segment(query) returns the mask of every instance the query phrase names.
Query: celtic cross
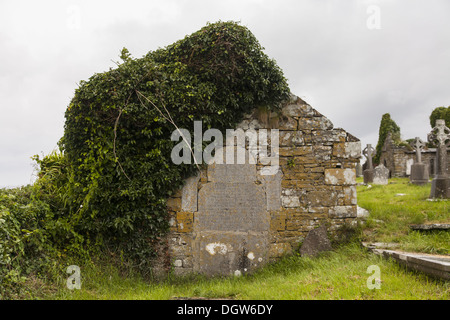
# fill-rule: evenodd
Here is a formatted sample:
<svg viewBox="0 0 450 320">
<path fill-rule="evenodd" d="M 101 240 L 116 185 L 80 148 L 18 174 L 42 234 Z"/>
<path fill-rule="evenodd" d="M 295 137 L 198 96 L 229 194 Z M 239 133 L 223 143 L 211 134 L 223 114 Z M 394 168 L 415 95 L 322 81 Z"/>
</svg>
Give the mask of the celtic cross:
<svg viewBox="0 0 450 320">
<path fill-rule="evenodd" d="M 450 130 L 445 124 L 445 120 L 438 119 L 435 126 L 432 130 L 428 135 L 428 141 L 432 143 L 437 143 L 437 158 L 436 156 L 437 164 L 437 173 L 438 177 L 446 177 L 447 175 L 446 170 L 447 172 L 447 148 L 450 144 Z"/>
<path fill-rule="evenodd" d="M 367 169 L 373 169 L 372 161 L 372 157 L 375 151 L 371 144 L 367 144 L 367 147 L 363 150 L 363 154 L 367 159 L 368 164 Z"/>
<path fill-rule="evenodd" d="M 416 152 L 416 161 L 417 163 L 421 163 L 421 152 L 425 146 L 426 144 L 418 137 L 416 137 L 414 141 L 410 144 Z"/>
</svg>

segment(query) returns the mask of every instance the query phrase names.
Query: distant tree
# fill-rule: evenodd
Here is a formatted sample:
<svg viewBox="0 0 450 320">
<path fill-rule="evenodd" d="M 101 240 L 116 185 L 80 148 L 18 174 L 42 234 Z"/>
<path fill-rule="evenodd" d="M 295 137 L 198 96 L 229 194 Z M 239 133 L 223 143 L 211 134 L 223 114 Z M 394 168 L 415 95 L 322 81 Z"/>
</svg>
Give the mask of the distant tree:
<svg viewBox="0 0 450 320">
<path fill-rule="evenodd" d="M 447 127 L 450 127 L 450 106 L 448 107 L 438 107 L 433 110 L 429 118 L 431 127 L 433 128 L 435 127 L 435 123 L 437 119 L 444 119 Z"/>
<path fill-rule="evenodd" d="M 401 142 L 400 135 L 400 128 L 391 117 L 389 113 L 385 113 L 382 117 L 379 130 L 379 137 L 378 142 L 376 148 L 376 154 L 373 160 L 374 164 L 378 164 L 381 156 L 381 152 L 387 136 L 390 132 L 392 135 L 392 139 L 396 142 Z"/>
</svg>

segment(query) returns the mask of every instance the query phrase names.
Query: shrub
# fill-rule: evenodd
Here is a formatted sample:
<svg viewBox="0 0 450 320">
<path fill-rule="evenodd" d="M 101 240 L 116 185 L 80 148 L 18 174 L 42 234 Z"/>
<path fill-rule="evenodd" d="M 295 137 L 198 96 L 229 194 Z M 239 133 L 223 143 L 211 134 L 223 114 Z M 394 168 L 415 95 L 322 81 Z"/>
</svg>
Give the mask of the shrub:
<svg viewBox="0 0 450 320">
<path fill-rule="evenodd" d="M 68 186 L 65 199 L 67 207 L 67 220 L 72 224 L 74 232 L 121 251 L 142 265 L 154 254 L 152 247 L 168 229 L 166 198 L 183 185 L 183 180 L 197 170 L 194 165 L 174 165 L 169 157 L 175 143 L 169 139 L 175 126 L 193 131 L 193 120 L 202 120 L 204 127 L 220 129 L 233 128 L 242 118 L 244 114 L 259 106 L 275 109 L 288 95 L 289 91 L 286 80 L 275 62 L 267 57 L 259 43 L 248 29 L 233 22 L 218 22 L 207 26 L 168 47 L 151 52 L 139 59 L 133 59 L 125 48 L 122 52 L 122 62 L 117 68 L 93 76 L 87 81 L 82 81 L 66 111 L 65 133 L 60 143 L 68 164 Z"/>
</svg>

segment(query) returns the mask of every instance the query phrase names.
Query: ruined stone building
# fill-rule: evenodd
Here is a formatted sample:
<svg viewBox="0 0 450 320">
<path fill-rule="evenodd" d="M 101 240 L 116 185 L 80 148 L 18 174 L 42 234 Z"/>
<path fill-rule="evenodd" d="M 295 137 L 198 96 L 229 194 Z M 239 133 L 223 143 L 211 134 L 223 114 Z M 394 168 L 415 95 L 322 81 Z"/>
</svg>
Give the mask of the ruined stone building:
<svg viewBox="0 0 450 320">
<path fill-rule="evenodd" d="M 391 134 L 388 134 L 385 141 L 380 158 L 380 165 L 381 163 L 390 170 L 390 177 L 405 177 L 410 175 L 410 166 L 414 163 L 416 156 L 416 152 L 411 148 L 397 145 L 393 140 Z M 429 172 L 431 177 L 435 174 L 435 168 L 436 148 L 429 148 L 422 151 L 422 162 L 428 165 Z M 447 159 L 449 159 L 448 167 L 450 171 L 450 149 L 447 150 L 448 155 Z"/>
<path fill-rule="evenodd" d="M 333 127 L 332 122 L 298 97 L 292 95 L 290 100 L 284 104 L 280 113 L 259 114 L 257 110 L 246 117 L 238 127 L 244 129 L 266 130 L 279 129 L 279 166 L 273 174 L 266 174 L 265 170 L 272 170 L 258 158 L 256 164 L 211 164 L 197 175 L 187 179 L 183 189 L 167 201 L 171 227 L 166 244 L 166 260 L 176 274 L 199 273 L 210 275 L 243 274 L 296 250 L 309 231 L 325 223 L 331 232 L 343 224 L 355 222 L 357 215 L 356 176 L 355 169 L 360 157 L 361 149 L 360 141 L 342 129 Z M 235 150 L 243 147 L 234 145 Z"/>
</svg>

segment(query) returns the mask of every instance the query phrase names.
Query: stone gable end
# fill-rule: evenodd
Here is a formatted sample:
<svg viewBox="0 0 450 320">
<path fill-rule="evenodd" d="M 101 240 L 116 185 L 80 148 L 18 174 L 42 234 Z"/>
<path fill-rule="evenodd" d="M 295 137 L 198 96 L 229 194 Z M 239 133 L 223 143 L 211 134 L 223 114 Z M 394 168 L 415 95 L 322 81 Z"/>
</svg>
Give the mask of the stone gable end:
<svg viewBox="0 0 450 320">
<path fill-rule="evenodd" d="M 326 223 L 331 231 L 344 224 L 355 221 L 357 213 L 356 190 L 356 165 L 359 161 L 361 149 L 360 141 L 342 129 L 333 127 L 332 122 L 297 96 L 291 95 L 290 100 L 284 104 L 280 113 L 257 111 L 247 117 L 236 127 L 244 130 L 253 129 L 257 131 L 279 129 L 279 166 L 275 172 L 268 173 L 272 168 L 258 158 L 255 164 L 212 164 L 196 176 L 188 178 L 182 190 L 168 200 L 171 227 L 168 237 L 167 254 L 170 258 L 170 266 L 176 274 L 199 273 L 210 275 L 237 275 L 249 272 L 267 263 L 299 249 L 299 245 L 305 238 L 309 231 Z M 227 146 L 238 149 L 244 146 Z M 270 152 L 270 140 L 267 144 Z"/>
</svg>

